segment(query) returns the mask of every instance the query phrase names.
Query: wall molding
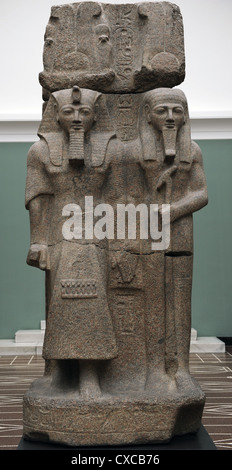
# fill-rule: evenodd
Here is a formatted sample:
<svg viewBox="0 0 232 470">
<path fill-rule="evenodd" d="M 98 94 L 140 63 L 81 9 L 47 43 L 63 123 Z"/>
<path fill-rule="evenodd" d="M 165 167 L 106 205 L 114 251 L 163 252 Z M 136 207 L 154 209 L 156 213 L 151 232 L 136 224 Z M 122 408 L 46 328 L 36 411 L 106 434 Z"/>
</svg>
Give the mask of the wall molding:
<svg viewBox="0 0 232 470">
<path fill-rule="evenodd" d="M 193 140 L 219 140 L 232 139 L 232 112 L 230 117 L 225 115 L 219 116 L 215 115 L 215 116 L 204 115 L 200 116 L 194 116 L 190 117 L 191 127 L 191 134 Z"/>
<path fill-rule="evenodd" d="M 190 116 L 191 126 L 191 134 L 193 140 L 217 140 L 232 139 L 232 113 L 224 112 L 226 113 L 210 112 L 208 113 L 194 113 Z M 34 142 L 38 140 L 37 132 L 41 118 L 41 115 L 37 114 L 23 115 L 25 114 L 16 114 L 12 115 L 8 114 L 9 115 L 0 115 L 0 142 Z"/>
<path fill-rule="evenodd" d="M 10 114 L 8 115 L 0 115 L 0 142 L 34 142 L 38 140 L 37 133 L 41 118 L 41 114 L 32 114 L 28 115 L 20 114 L 16 114 L 12 115 Z"/>
</svg>

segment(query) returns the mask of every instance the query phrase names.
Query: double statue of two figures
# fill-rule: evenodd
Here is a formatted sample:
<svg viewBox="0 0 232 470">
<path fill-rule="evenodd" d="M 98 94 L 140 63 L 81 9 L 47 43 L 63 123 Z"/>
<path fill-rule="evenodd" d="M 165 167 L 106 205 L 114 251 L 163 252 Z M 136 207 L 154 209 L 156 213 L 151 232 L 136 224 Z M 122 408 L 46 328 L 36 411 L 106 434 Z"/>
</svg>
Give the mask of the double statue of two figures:
<svg viewBox="0 0 232 470">
<path fill-rule="evenodd" d="M 205 396 L 189 371 L 189 350 L 191 326 L 191 303 L 193 252 L 193 213 L 207 204 L 207 191 L 200 148 L 191 139 L 188 106 L 184 92 L 172 86 L 160 87 L 163 76 L 175 77 L 178 85 L 180 79 L 173 53 L 157 52 L 154 58 L 133 75 L 130 87 L 128 76 L 121 86 L 116 51 L 113 59 L 116 72 L 81 73 L 54 91 L 46 75 L 42 77 L 46 102 L 38 134 L 40 139 L 29 150 L 26 192 L 26 206 L 30 213 L 31 241 L 27 263 L 46 271 L 46 330 L 43 349 L 45 372 L 43 377 L 34 382 L 24 398 L 24 436 L 28 439 L 50 441 L 71 445 L 108 445 L 134 443 L 165 442 L 174 436 L 197 431 L 200 426 Z M 130 5 L 117 7 L 122 26 L 115 26 L 113 13 L 111 19 L 111 30 L 106 23 L 107 14 L 114 6 L 86 3 L 85 8 L 98 32 L 98 45 L 108 51 L 120 47 L 125 49 L 125 60 L 132 49 L 136 30 L 125 26 L 125 18 L 129 19 Z M 150 4 L 132 5 L 142 25 L 148 21 L 147 7 L 151 14 L 151 20 L 162 26 L 165 7 L 180 12 L 176 6 L 163 2 L 161 11 Z M 77 18 L 82 4 L 61 6 L 66 11 L 66 16 L 54 12 L 49 24 L 50 29 L 67 20 L 67 8 L 72 8 L 72 16 Z M 53 76 L 62 81 L 62 73 L 53 64 Z M 79 51 L 74 52 L 70 60 L 76 62 Z M 93 5 L 98 6 L 100 13 L 93 15 Z M 170 236 L 164 241 L 165 226 Z M 89 87 L 80 86 L 85 79 Z M 145 34 L 152 36 L 148 26 Z M 160 240 L 155 240 L 154 232 L 159 235 Z M 65 77 L 70 74 L 68 66 Z M 127 33 L 130 28 L 134 35 Z"/>
</svg>

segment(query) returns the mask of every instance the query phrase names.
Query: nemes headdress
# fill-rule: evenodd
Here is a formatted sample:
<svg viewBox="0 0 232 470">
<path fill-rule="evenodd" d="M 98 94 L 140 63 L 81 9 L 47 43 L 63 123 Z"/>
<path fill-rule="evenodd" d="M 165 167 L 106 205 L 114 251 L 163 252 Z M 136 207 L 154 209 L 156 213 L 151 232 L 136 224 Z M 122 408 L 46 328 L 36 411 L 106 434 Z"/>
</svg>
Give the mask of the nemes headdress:
<svg viewBox="0 0 232 470">
<path fill-rule="evenodd" d="M 38 133 L 38 136 L 44 138 L 48 145 L 50 153 L 50 159 L 54 166 L 61 166 L 62 162 L 62 148 L 63 132 L 57 120 L 57 112 L 59 108 L 66 104 L 84 104 L 93 108 L 95 113 L 95 121 L 90 132 L 90 136 L 92 151 L 92 166 L 100 166 L 104 161 L 106 149 L 109 141 L 115 134 L 113 127 L 111 126 L 107 108 L 104 100 L 104 96 L 99 92 L 74 86 L 73 88 L 58 91 L 51 94 L 42 118 Z"/>
<path fill-rule="evenodd" d="M 101 95 L 101 93 L 88 89 L 82 89 L 77 86 L 73 86 L 73 88 L 69 89 L 62 90 L 52 93 L 52 95 L 55 99 L 56 103 L 59 108 L 66 104 L 79 104 L 79 103 L 87 105 L 94 107 L 97 101 Z"/>
<path fill-rule="evenodd" d="M 176 160 L 185 163 L 191 163 L 191 138 L 190 125 L 187 101 L 185 96 L 181 89 L 163 88 L 157 88 L 159 89 L 152 90 L 145 93 L 140 115 L 140 137 L 142 145 L 143 155 L 144 160 L 159 160 L 158 151 L 158 141 L 157 134 L 147 120 L 145 110 L 146 105 L 153 106 L 170 102 L 176 102 L 181 104 L 184 109 L 184 123 L 179 130 L 177 135 L 176 150 Z"/>
</svg>

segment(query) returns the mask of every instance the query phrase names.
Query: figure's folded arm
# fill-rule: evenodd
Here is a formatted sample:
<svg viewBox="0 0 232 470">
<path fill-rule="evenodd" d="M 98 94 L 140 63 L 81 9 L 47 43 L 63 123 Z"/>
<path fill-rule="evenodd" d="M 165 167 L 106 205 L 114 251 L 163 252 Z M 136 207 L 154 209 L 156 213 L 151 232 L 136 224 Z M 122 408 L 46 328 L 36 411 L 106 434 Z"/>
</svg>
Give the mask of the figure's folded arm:
<svg viewBox="0 0 232 470">
<path fill-rule="evenodd" d="M 199 210 L 205 206 L 208 202 L 208 195 L 205 175 L 203 166 L 201 150 L 197 144 L 194 142 L 192 143 L 193 155 L 193 160 L 190 179 L 189 186 L 188 190 L 186 192 L 186 196 L 172 204 L 171 207 L 172 220 L 175 220 L 179 218 L 187 215 Z"/>
</svg>

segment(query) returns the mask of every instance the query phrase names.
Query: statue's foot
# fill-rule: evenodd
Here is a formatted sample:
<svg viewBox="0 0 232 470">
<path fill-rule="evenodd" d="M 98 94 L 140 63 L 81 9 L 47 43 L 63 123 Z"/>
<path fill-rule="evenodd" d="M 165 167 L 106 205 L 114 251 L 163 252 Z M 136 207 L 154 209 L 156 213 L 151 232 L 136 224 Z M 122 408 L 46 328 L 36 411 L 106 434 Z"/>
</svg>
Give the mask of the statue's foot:
<svg viewBox="0 0 232 470">
<path fill-rule="evenodd" d="M 182 390 L 185 394 L 191 391 L 191 393 L 194 391 L 198 393 L 201 399 L 202 397 L 202 400 L 204 396 L 204 392 L 201 389 L 197 381 L 190 374 L 189 370 L 185 368 L 181 369 L 182 368 L 179 368 L 175 376 L 176 388 L 181 392 Z"/>
<path fill-rule="evenodd" d="M 174 378 L 169 376 L 166 372 L 167 371 L 159 371 L 157 372 L 150 372 L 148 376 L 146 381 L 145 388 L 146 395 L 150 395 L 154 396 L 154 394 L 166 395 L 172 393 L 176 390 L 176 384 Z"/>
<path fill-rule="evenodd" d="M 80 399 L 82 400 L 86 400 L 88 401 L 93 399 L 95 400 L 101 397 L 101 391 L 99 387 L 93 384 L 89 385 L 85 384 L 84 385 L 82 384 L 79 389 Z"/>
</svg>

